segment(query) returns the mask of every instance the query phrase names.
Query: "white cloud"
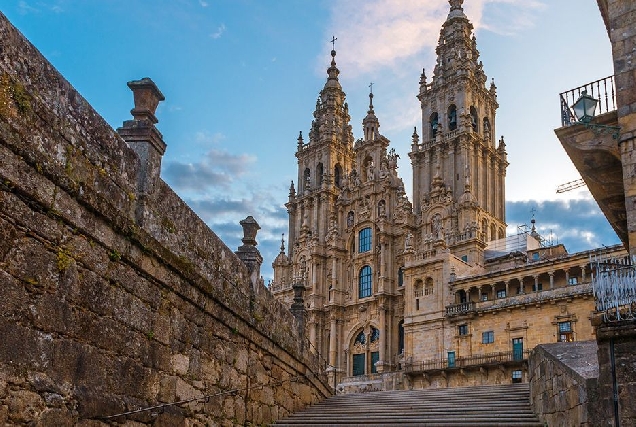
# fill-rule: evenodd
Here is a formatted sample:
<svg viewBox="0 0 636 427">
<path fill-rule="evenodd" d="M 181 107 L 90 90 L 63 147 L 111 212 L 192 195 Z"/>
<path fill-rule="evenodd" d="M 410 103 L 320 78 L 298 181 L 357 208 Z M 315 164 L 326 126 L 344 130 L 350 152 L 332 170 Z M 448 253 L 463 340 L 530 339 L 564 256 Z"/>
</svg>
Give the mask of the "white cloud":
<svg viewBox="0 0 636 427">
<path fill-rule="evenodd" d="M 207 8 L 208 4 L 206 1 L 200 0 L 199 1 L 200 6 L 205 8 L 206 6 Z"/>
<path fill-rule="evenodd" d="M 437 1 L 417 2 L 410 0 L 338 0 L 333 2 L 331 10 L 332 20 L 326 34 L 337 34 L 336 50 L 342 50 L 348 53 L 338 58 L 339 66 L 346 70 L 349 77 L 387 67 L 392 68 L 404 61 L 409 60 L 426 49 L 433 49 L 437 44 L 440 28 L 448 13 L 449 7 L 446 1 Z M 503 34 L 512 34 L 532 26 L 534 21 L 534 12 L 544 6 L 541 2 L 534 0 L 472 0 L 464 5 L 464 11 L 476 29 L 480 28 Z M 486 21 L 482 19 L 486 6 L 493 17 Z M 322 53 L 319 60 L 321 71 L 324 66 L 324 56 Z"/>
<path fill-rule="evenodd" d="M 197 144 L 208 145 L 215 145 L 219 143 L 225 139 L 225 135 L 219 132 L 213 133 L 206 131 L 199 131 L 195 133 L 195 141 Z"/>
<path fill-rule="evenodd" d="M 216 30 L 216 31 L 210 34 L 210 37 L 214 39 L 217 39 L 221 37 L 224 32 L 225 32 L 226 28 L 225 24 L 222 23 Z"/>
</svg>

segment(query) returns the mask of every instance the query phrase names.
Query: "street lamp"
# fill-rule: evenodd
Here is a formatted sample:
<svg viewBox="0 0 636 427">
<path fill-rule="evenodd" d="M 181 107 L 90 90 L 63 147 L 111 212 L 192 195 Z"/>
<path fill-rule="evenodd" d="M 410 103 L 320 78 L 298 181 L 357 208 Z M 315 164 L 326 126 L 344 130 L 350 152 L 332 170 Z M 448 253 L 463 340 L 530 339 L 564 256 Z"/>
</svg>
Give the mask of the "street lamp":
<svg viewBox="0 0 636 427">
<path fill-rule="evenodd" d="M 596 108 L 599 102 L 598 100 L 587 94 L 587 90 L 583 90 L 578 100 L 573 104 L 572 108 L 578 121 L 574 123 L 585 125 L 586 128 L 593 129 L 596 134 L 603 133 L 611 134 L 614 139 L 618 139 L 619 135 L 620 127 L 614 126 L 603 125 L 591 123 L 592 119 L 595 115 Z"/>
</svg>

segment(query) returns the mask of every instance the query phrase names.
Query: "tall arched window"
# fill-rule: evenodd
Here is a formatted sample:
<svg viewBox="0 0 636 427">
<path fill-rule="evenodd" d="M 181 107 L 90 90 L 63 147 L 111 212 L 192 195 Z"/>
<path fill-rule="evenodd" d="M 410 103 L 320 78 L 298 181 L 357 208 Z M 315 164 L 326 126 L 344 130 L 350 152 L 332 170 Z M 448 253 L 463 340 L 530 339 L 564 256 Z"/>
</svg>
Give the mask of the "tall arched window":
<svg viewBox="0 0 636 427">
<path fill-rule="evenodd" d="M 316 172 L 316 177 L 317 185 L 322 185 L 323 180 L 324 168 L 322 163 L 320 163 L 317 165 Z"/>
<path fill-rule="evenodd" d="M 403 286 L 404 284 L 404 267 L 400 266 L 398 270 L 398 286 Z"/>
<path fill-rule="evenodd" d="M 342 176 L 342 166 L 341 168 L 340 164 L 336 164 L 334 171 L 334 178 L 336 187 L 340 188 L 341 184 Z"/>
<path fill-rule="evenodd" d="M 435 138 L 437 134 L 439 122 L 438 114 L 439 113 L 435 112 L 431 114 L 430 119 L 430 134 L 431 140 Z"/>
<path fill-rule="evenodd" d="M 310 175 L 311 173 L 309 168 L 307 168 L 304 170 L 303 179 L 303 189 L 306 190 L 310 189 L 311 187 Z"/>
<path fill-rule="evenodd" d="M 449 107 L 448 112 L 449 131 L 452 131 L 457 129 L 457 110 L 455 105 L 454 104 Z"/>
<path fill-rule="evenodd" d="M 359 298 L 365 298 L 371 296 L 372 292 L 372 271 L 370 266 L 366 265 L 359 271 Z"/>
<path fill-rule="evenodd" d="M 359 233 L 359 253 L 367 252 L 371 250 L 372 240 L 372 231 L 370 227 L 362 229 Z"/>
<path fill-rule="evenodd" d="M 478 119 L 476 107 L 472 106 L 470 107 L 471 125 L 474 132 L 478 132 Z"/>
</svg>

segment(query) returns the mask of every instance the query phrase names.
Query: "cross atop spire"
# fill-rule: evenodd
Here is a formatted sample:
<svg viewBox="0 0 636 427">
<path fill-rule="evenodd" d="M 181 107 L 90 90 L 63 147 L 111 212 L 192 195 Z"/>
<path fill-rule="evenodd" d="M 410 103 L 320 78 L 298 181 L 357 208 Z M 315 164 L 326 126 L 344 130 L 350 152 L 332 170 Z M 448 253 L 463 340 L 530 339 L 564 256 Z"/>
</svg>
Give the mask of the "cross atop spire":
<svg viewBox="0 0 636 427">
<path fill-rule="evenodd" d="M 334 36 L 331 37 L 333 38 L 329 41 L 332 43 L 332 50 L 335 50 L 335 41 L 339 40 Z"/>
</svg>

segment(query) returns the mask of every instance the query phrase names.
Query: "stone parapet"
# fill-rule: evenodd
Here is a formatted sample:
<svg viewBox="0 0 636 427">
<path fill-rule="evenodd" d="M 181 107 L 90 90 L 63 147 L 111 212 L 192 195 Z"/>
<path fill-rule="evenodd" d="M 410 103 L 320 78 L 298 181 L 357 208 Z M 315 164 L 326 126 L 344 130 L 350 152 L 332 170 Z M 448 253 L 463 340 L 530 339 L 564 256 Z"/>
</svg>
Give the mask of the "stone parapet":
<svg viewBox="0 0 636 427">
<path fill-rule="evenodd" d="M 0 424 L 71 425 L 82 421 L 102 426 L 107 416 L 158 404 L 193 399 L 188 405 L 173 405 L 153 417 L 149 411 L 132 417 L 136 423 L 175 425 L 196 422 L 214 425 L 267 423 L 331 394 L 317 358 L 305 352 L 293 316 L 259 283 L 254 283 L 250 270 L 158 176 L 150 188 L 139 184 L 143 169 L 140 157 L 0 13 L 0 207 Z M 150 146 L 156 148 L 161 134 L 152 130 L 152 104 L 132 110 L 136 120 L 148 120 Z M 126 416 L 115 421 L 125 423 Z"/>
<path fill-rule="evenodd" d="M 550 426 L 598 426 L 602 425 L 596 409 L 598 394 L 597 380 L 598 374 L 598 364 L 596 358 L 597 344 L 593 341 L 547 344 L 536 346 L 530 355 L 529 362 L 530 400 L 534 411 L 544 423 Z"/>
</svg>

